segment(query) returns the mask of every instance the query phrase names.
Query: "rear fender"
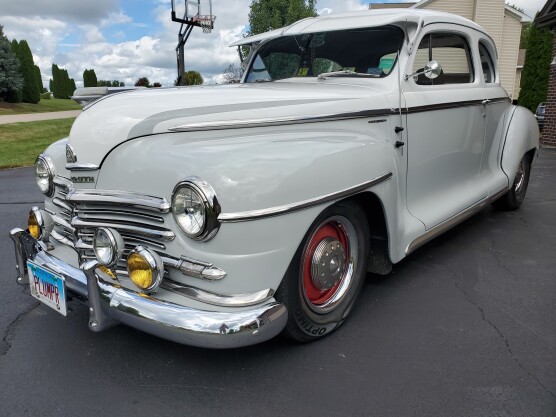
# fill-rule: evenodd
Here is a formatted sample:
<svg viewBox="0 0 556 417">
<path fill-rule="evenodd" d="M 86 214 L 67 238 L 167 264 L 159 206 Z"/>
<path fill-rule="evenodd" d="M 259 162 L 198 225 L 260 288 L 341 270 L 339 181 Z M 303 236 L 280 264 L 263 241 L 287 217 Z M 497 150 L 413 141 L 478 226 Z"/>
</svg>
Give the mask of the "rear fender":
<svg viewBox="0 0 556 417">
<path fill-rule="evenodd" d="M 513 184 L 519 163 L 525 154 L 533 149 L 538 149 L 539 145 L 539 131 L 537 122 L 533 114 L 528 109 L 518 106 L 511 106 L 508 110 L 508 125 L 507 125 L 501 160 L 501 168 L 507 176 L 510 184 Z"/>
</svg>

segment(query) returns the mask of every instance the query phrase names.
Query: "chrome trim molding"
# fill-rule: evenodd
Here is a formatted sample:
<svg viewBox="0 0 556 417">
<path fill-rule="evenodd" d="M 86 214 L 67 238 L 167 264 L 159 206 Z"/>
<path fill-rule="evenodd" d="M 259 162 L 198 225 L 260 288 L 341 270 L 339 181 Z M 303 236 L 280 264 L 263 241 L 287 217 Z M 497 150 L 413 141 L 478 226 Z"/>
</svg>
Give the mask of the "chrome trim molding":
<svg viewBox="0 0 556 417">
<path fill-rule="evenodd" d="M 67 145 L 66 143 L 65 153 L 66 151 L 66 162 L 69 164 L 73 164 L 77 162 L 77 157 L 75 152 L 72 146 L 68 143 Z"/>
<path fill-rule="evenodd" d="M 168 128 L 167 130 L 174 132 L 186 132 L 212 130 L 237 129 L 241 128 L 264 127 L 310 123 L 345 120 L 392 115 L 396 114 L 396 109 L 380 109 L 378 110 L 371 110 L 355 112 L 331 114 L 327 114 L 312 116 L 301 116 L 273 118 L 267 118 L 240 120 L 219 121 L 213 122 L 188 123 L 183 125 Z"/>
<path fill-rule="evenodd" d="M 165 266 L 176 269 L 185 275 L 212 281 L 216 280 L 220 280 L 226 277 L 227 273 L 218 267 L 213 266 L 213 264 L 202 261 L 196 260 L 183 256 L 179 259 L 177 259 L 167 255 L 161 254 L 161 258 Z"/>
<path fill-rule="evenodd" d="M 67 170 L 74 171 L 94 171 L 99 169 L 99 166 L 95 164 L 89 163 L 66 163 L 65 167 Z"/>
<path fill-rule="evenodd" d="M 226 295 L 213 293 L 197 288 L 181 284 L 170 279 L 165 279 L 159 287 L 196 300 L 205 303 L 218 306 L 231 307 L 241 307 L 254 305 L 262 303 L 270 299 L 274 295 L 274 291 L 271 289 L 267 289 L 251 293 Z"/>
<path fill-rule="evenodd" d="M 283 215 L 340 199 L 356 194 L 391 178 L 393 174 L 390 172 L 386 174 L 369 181 L 363 183 L 337 192 L 296 203 L 264 209 L 232 213 L 222 213 L 217 219 L 223 223 L 228 223 L 248 221 Z"/>
<path fill-rule="evenodd" d="M 450 229 L 469 218 L 505 194 L 509 189 L 505 187 L 504 189 L 482 200 L 458 214 L 431 229 L 424 234 L 413 241 L 409 244 L 405 252 L 408 255 L 431 240 Z"/>
<path fill-rule="evenodd" d="M 193 346 L 218 349 L 243 347 L 268 340 L 279 334 L 286 325 L 288 315 L 287 308 L 282 304 L 269 300 L 263 303 L 239 310 L 227 311 L 202 310 L 173 303 L 154 298 L 148 295 L 125 289 L 116 283 L 105 281 L 97 270 L 99 263 L 95 259 L 84 263 L 81 269 L 69 265 L 46 252 L 42 246 L 26 232 L 21 229 L 13 229 L 10 234 L 15 246 L 19 284 L 28 282 L 28 275 L 26 265 L 29 260 L 64 277 L 66 282 L 66 287 L 71 294 L 87 300 L 89 308 L 89 327 L 91 331 L 98 332 L 122 323 L 162 338 Z"/>
<path fill-rule="evenodd" d="M 77 217 L 73 217 L 71 221 L 71 225 L 74 229 L 87 228 L 103 227 L 116 229 L 122 233 L 128 232 L 154 238 L 158 238 L 165 241 L 172 241 L 175 237 L 175 233 L 168 229 L 155 229 L 154 226 L 149 228 L 142 226 L 131 225 L 124 222 L 119 223 L 115 222 L 86 221 Z"/>
<path fill-rule="evenodd" d="M 91 203 L 114 204 L 125 205 L 131 207 L 139 208 L 164 213 L 169 213 L 171 208 L 170 203 L 164 198 L 155 197 L 136 193 L 112 190 L 70 190 L 65 199 L 72 203 Z"/>
</svg>

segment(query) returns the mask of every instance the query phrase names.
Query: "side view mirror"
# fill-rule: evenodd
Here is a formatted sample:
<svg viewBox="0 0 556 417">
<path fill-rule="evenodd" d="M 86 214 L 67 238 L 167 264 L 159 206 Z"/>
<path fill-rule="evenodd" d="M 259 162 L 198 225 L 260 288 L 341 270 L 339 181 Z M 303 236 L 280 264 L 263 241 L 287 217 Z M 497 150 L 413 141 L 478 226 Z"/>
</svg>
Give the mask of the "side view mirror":
<svg viewBox="0 0 556 417">
<path fill-rule="evenodd" d="M 407 81 L 410 77 L 414 77 L 423 74 L 430 79 L 434 79 L 438 77 L 442 72 L 442 67 L 437 61 L 433 60 L 428 62 L 422 70 L 406 76 L 403 79 Z"/>
</svg>

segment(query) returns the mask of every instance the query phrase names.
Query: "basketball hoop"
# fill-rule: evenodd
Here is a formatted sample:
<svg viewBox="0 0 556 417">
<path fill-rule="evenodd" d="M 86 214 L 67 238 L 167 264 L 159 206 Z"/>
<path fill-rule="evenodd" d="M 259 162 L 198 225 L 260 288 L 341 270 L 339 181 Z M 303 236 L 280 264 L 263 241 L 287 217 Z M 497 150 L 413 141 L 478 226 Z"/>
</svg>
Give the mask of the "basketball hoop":
<svg viewBox="0 0 556 417">
<path fill-rule="evenodd" d="M 216 16 L 212 15 L 197 15 L 192 19 L 193 21 L 194 22 L 199 24 L 203 31 L 203 33 L 211 33 L 212 30 L 214 26 L 214 22 L 216 18 Z"/>
</svg>

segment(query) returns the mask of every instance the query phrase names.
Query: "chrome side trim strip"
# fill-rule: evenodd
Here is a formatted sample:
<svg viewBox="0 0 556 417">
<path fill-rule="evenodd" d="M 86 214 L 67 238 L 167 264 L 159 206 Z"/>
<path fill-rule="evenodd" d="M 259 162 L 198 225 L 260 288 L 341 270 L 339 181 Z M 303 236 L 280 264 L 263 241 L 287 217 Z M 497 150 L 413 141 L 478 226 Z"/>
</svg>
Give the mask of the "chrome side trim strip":
<svg viewBox="0 0 556 417">
<path fill-rule="evenodd" d="M 213 266 L 213 264 L 202 261 L 196 260 L 183 256 L 179 259 L 174 258 L 164 254 L 160 254 L 162 260 L 165 266 L 176 269 L 186 276 L 190 276 L 195 278 L 199 278 L 212 281 L 216 280 L 220 280 L 226 277 L 227 273 L 218 267 Z"/>
<path fill-rule="evenodd" d="M 408 255 L 431 240 L 450 229 L 467 219 L 481 210 L 485 207 L 505 194 L 509 188 L 505 188 L 491 196 L 488 197 L 449 219 L 431 229 L 423 235 L 419 237 L 409 244 L 405 252 Z"/>
<path fill-rule="evenodd" d="M 392 172 L 389 173 L 350 188 L 334 193 L 296 203 L 264 209 L 232 213 L 223 213 L 219 215 L 218 220 L 223 223 L 227 223 L 248 221 L 266 218 L 286 214 L 329 202 L 347 197 L 361 192 L 370 187 L 385 181 L 392 177 Z"/>
<path fill-rule="evenodd" d="M 346 120 L 353 119 L 392 115 L 397 113 L 395 109 L 380 109 L 355 112 L 332 114 L 328 114 L 306 117 L 295 116 L 291 117 L 267 118 L 240 120 L 235 120 L 211 122 L 189 123 L 182 125 L 168 128 L 169 131 L 178 132 L 186 132 L 212 130 L 234 129 L 258 127 L 265 127 L 281 125 L 289 125 L 320 122 Z"/>
<path fill-rule="evenodd" d="M 164 198 L 145 195 L 129 192 L 110 190 L 93 190 L 71 190 L 66 197 L 66 201 L 73 203 L 80 203 L 113 204 L 118 204 L 138 208 L 150 210 L 163 213 L 169 213 L 171 208 L 170 203 Z"/>
<path fill-rule="evenodd" d="M 89 163 L 66 163 L 65 167 L 67 170 L 74 171 L 94 171 L 99 169 L 99 166 L 95 164 Z"/>
<path fill-rule="evenodd" d="M 273 296 L 274 292 L 272 289 L 267 289 L 252 293 L 238 294 L 228 295 L 212 293 L 198 288 L 184 285 L 169 279 L 164 279 L 160 286 L 162 288 L 201 302 L 217 306 L 234 307 L 239 307 L 255 305 L 268 300 Z"/>
</svg>

